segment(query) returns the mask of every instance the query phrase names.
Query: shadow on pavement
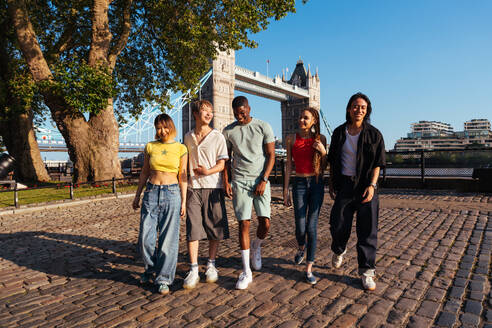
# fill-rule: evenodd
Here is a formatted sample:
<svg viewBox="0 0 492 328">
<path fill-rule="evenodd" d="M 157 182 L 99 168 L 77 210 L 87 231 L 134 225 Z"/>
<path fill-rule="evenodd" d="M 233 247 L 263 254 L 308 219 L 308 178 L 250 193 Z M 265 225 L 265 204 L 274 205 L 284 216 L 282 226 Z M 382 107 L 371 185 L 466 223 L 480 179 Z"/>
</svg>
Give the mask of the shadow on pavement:
<svg viewBox="0 0 492 328">
<path fill-rule="evenodd" d="M 130 268 L 136 265 L 142 266 L 141 261 L 137 261 L 138 257 L 135 244 L 123 241 L 110 240 L 78 235 L 54 233 L 39 231 L 31 231 L 6 234 L 0 234 L 0 257 L 10 261 L 19 266 L 24 267 L 51 275 L 92 279 L 106 279 L 121 282 L 132 285 L 138 285 L 139 281 L 134 276 L 139 273 Z"/>
</svg>

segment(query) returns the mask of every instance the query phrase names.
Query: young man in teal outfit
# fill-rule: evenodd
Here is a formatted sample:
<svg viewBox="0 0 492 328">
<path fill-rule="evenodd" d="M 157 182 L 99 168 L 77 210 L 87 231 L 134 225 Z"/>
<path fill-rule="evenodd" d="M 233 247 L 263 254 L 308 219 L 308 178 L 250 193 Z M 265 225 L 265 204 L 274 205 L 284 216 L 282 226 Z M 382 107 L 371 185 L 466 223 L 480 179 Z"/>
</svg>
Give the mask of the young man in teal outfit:
<svg viewBox="0 0 492 328">
<path fill-rule="evenodd" d="M 271 194 L 268 178 L 275 162 L 274 135 L 271 126 L 267 123 L 250 116 L 250 108 L 247 98 L 243 96 L 239 96 L 233 99 L 232 105 L 236 121 L 225 128 L 223 132 L 231 161 L 226 162 L 227 167 L 224 173 L 224 188 L 227 197 L 232 198 L 236 217 L 239 222 L 239 238 L 243 267 L 243 271 L 240 275 L 236 285 L 236 289 L 246 289 L 252 281 L 252 273 L 250 267 L 250 245 L 249 232 L 253 206 L 259 221 L 257 232 L 257 238 L 251 244 L 251 257 L 252 265 L 255 270 L 261 269 L 261 244 L 269 232 L 271 210 L 270 206 Z M 232 175 L 231 182 L 228 169 Z"/>
</svg>

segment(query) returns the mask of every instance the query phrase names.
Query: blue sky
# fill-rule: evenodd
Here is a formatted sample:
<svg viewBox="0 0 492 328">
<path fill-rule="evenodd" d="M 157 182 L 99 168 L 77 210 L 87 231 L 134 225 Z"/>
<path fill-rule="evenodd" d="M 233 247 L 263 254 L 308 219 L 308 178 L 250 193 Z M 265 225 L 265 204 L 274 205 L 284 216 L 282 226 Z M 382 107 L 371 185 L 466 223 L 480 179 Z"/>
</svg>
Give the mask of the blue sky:
<svg viewBox="0 0 492 328">
<path fill-rule="evenodd" d="M 449 123 L 457 130 L 463 130 L 463 122 L 475 118 L 492 119 L 492 102 L 489 98 L 492 93 L 492 23 L 489 16 L 492 11 L 492 1 L 486 0 L 463 1 L 449 0 L 427 0 L 405 1 L 401 0 L 342 1 L 311 0 L 303 6 L 298 0 L 297 12 L 279 21 L 272 21 L 267 30 L 252 36 L 260 45 L 255 49 L 243 49 L 236 52 L 236 64 L 240 66 L 266 74 L 269 59 L 269 76 L 282 73 L 286 66 L 292 72 L 299 57 L 313 70 L 318 67 L 321 85 L 321 107 L 333 129 L 344 121 L 346 104 L 350 96 L 356 92 L 361 91 L 369 96 L 373 105 L 372 123 L 384 134 L 387 150 L 392 149 L 397 139 L 406 135 L 410 128 L 410 123 L 422 120 L 435 120 Z M 270 123 L 277 137 L 281 136 L 280 104 L 274 101 L 247 95 L 250 100 L 253 115 Z"/>
</svg>

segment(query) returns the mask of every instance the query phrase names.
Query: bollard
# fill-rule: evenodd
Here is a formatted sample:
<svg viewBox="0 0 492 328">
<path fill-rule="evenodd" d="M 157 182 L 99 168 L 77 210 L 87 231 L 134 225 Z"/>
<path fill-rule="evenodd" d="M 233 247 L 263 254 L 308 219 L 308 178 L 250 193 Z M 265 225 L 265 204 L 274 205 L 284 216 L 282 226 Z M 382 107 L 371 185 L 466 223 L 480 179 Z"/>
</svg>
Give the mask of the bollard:
<svg viewBox="0 0 492 328">
<path fill-rule="evenodd" d="M 274 166 L 275 184 L 276 183 L 278 183 L 278 178 L 277 169 L 279 164 L 278 160 L 276 160 Z"/>
<path fill-rule="evenodd" d="M 281 164 L 282 174 L 281 178 L 282 180 L 282 184 L 285 178 L 285 169 L 286 171 L 285 165 L 285 161 L 282 157 Z"/>
<path fill-rule="evenodd" d="M 73 186 L 73 182 L 70 182 L 70 189 L 69 187 L 70 193 L 70 199 L 73 200 L 74 198 Z"/>
<path fill-rule="evenodd" d="M 14 187 L 14 204 L 15 208 L 18 208 L 19 206 L 18 197 L 18 193 L 17 182 L 15 182 Z"/>
<path fill-rule="evenodd" d="M 424 152 L 422 149 L 421 154 L 421 181 L 423 185 L 425 182 L 425 159 Z"/>
<path fill-rule="evenodd" d="M 115 194 L 116 194 L 116 188 L 115 177 L 113 177 L 112 180 L 112 193 Z"/>
</svg>

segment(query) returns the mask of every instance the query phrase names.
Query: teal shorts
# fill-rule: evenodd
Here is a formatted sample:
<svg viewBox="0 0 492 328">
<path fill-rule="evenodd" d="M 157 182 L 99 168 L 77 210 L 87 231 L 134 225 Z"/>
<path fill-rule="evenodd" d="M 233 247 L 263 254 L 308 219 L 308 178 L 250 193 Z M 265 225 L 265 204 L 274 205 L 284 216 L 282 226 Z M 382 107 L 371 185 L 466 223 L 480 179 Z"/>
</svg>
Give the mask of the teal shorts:
<svg viewBox="0 0 492 328">
<path fill-rule="evenodd" d="M 233 205 L 237 221 L 250 220 L 252 215 L 252 209 L 253 205 L 257 216 L 262 217 L 270 218 L 271 214 L 271 205 L 270 207 L 271 197 L 270 182 L 267 182 L 263 195 L 259 196 L 254 194 L 257 185 L 262 179 L 256 179 L 258 180 L 242 181 L 232 180 L 231 185 L 233 193 Z"/>
</svg>

